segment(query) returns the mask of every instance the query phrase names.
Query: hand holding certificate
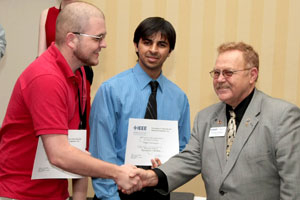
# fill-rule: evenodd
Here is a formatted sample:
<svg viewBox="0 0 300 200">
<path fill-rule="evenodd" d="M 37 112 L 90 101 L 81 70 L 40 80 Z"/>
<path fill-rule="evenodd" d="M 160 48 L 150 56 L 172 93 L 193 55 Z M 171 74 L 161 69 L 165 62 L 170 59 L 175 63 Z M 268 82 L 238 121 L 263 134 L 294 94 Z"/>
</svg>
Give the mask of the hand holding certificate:
<svg viewBox="0 0 300 200">
<path fill-rule="evenodd" d="M 168 159 L 179 152 L 178 121 L 160 120 L 138 119 L 129 118 L 127 144 L 125 158 L 125 163 L 136 165 L 142 165 L 151 166 L 151 159 L 155 158 L 159 158 L 162 163 L 166 162 Z"/>
</svg>

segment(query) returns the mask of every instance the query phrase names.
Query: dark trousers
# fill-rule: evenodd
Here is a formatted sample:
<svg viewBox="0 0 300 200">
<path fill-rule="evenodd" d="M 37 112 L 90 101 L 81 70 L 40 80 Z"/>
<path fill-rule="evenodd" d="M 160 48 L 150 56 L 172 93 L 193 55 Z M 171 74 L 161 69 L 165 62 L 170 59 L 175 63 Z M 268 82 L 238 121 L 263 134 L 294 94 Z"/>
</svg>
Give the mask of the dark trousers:
<svg viewBox="0 0 300 200">
<path fill-rule="evenodd" d="M 170 195 L 163 195 L 154 190 L 154 188 L 144 188 L 143 190 L 136 192 L 133 193 L 129 195 L 125 194 L 124 194 L 120 191 L 119 190 L 119 195 L 121 200 L 170 200 Z M 102 200 L 98 198 L 97 198 L 95 194 L 93 200 Z"/>
<path fill-rule="evenodd" d="M 158 192 L 153 189 L 155 188 L 143 188 L 141 191 L 135 192 L 129 195 L 125 194 L 124 194 L 120 191 L 119 190 L 119 195 L 121 200 L 170 200 L 170 195 L 163 195 Z"/>
</svg>

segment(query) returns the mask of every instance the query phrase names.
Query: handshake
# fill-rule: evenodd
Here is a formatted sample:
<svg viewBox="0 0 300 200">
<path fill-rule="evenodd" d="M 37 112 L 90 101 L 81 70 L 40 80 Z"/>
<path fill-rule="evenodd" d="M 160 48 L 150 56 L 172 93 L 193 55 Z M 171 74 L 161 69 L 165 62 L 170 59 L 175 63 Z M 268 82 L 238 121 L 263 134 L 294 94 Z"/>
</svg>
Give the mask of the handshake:
<svg viewBox="0 0 300 200">
<path fill-rule="evenodd" d="M 119 170 L 114 179 L 116 183 L 118 186 L 119 190 L 126 194 L 130 194 L 134 192 L 138 191 L 145 187 L 154 186 L 158 184 L 158 178 L 154 171 L 152 170 L 145 170 L 129 164 L 119 166 Z M 152 168 L 154 168 L 160 165 L 161 165 L 161 163 L 159 159 L 153 159 L 151 160 L 152 164 Z"/>
</svg>

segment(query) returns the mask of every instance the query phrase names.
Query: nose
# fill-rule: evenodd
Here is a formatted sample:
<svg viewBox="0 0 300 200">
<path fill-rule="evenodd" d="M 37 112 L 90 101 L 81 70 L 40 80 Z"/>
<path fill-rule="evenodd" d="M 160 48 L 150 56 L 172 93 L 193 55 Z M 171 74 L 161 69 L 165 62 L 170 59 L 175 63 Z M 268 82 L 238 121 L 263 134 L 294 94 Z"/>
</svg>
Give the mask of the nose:
<svg viewBox="0 0 300 200">
<path fill-rule="evenodd" d="M 106 48 L 107 46 L 106 40 L 104 39 L 103 39 L 99 42 L 99 46 L 102 48 Z"/>
<path fill-rule="evenodd" d="M 150 48 L 150 50 L 153 54 L 154 53 L 158 51 L 158 48 L 156 44 L 152 44 Z"/>
<path fill-rule="evenodd" d="M 217 82 L 224 82 L 226 80 L 223 74 L 224 73 L 220 73 L 220 74 L 216 79 Z"/>
</svg>

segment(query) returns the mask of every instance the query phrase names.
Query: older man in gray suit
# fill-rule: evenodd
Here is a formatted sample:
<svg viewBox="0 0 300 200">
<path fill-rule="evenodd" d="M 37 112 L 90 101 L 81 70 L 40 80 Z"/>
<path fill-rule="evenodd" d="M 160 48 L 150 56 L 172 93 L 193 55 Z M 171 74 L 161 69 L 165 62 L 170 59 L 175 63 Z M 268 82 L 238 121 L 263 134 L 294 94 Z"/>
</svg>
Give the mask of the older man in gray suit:
<svg viewBox="0 0 300 200">
<path fill-rule="evenodd" d="M 255 84 L 258 78 L 259 64 L 258 55 L 250 45 L 241 42 L 223 44 L 218 49 L 218 56 L 214 68 L 210 73 L 213 79 L 213 83 L 216 94 L 221 101 L 199 112 L 195 119 L 193 132 L 189 143 L 183 151 L 158 168 L 145 171 L 141 170 L 135 171 L 143 180 L 143 186 L 155 186 L 163 192 L 167 193 L 182 185 L 197 175 L 201 173 L 205 184 L 208 200 L 215 200 L 228 199 L 233 200 L 285 200 L 300 199 L 300 109 L 296 106 L 282 100 L 273 98 L 256 89 Z"/>
</svg>

